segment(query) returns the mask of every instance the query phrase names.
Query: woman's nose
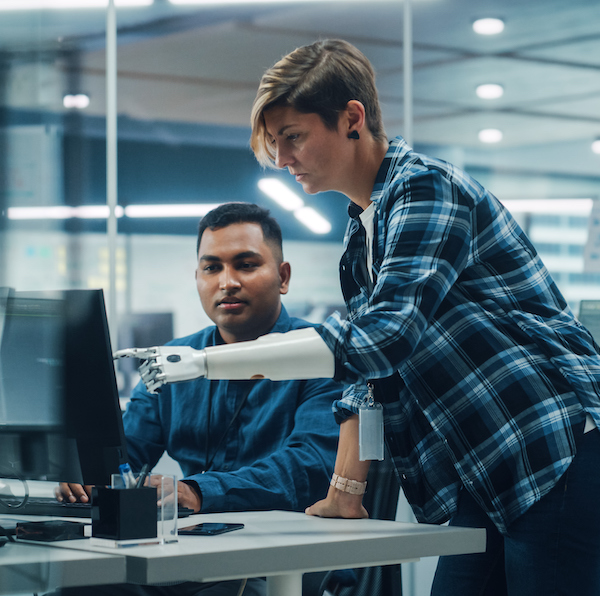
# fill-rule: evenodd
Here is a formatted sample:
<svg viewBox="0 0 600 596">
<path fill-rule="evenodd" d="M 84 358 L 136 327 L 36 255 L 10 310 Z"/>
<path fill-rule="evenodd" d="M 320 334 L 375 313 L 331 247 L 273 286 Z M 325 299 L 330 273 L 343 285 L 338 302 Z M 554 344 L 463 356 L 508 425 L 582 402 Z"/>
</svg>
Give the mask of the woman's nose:
<svg viewBox="0 0 600 596">
<path fill-rule="evenodd" d="M 280 147 L 276 148 L 275 164 L 278 168 L 283 169 L 290 166 L 293 161 L 292 157 L 290 152 L 285 150 Z"/>
</svg>

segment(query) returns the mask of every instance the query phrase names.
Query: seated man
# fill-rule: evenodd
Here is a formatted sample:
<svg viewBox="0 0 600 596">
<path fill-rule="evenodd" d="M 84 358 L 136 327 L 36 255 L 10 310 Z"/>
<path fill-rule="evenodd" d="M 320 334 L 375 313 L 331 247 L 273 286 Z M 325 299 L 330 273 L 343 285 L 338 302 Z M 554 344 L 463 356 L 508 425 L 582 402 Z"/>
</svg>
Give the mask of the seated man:
<svg viewBox="0 0 600 596">
<path fill-rule="evenodd" d="M 333 470 L 338 431 L 330 405 L 341 396 L 341 387 L 331 380 L 285 381 L 255 380 L 233 381 L 214 381 L 202 379 L 165 386 L 159 394 L 149 394 L 141 381 L 134 389 L 124 417 L 124 426 L 132 468 L 139 470 L 146 463 L 153 467 L 165 451 L 180 464 L 185 479 L 178 484 L 178 501 L 197 512 L 280 509 L 302 511 L 325 493 Z M 170 343 L 200 349 L 213 345 L 251 340 L 271 332 L 283 332 L 309 326 L 307 322 L 289 316 L 281 303 L 281 295 L 288 293 L 291 266 L 283 260 L 281 232 L 278 223 L 263 209 L 253 204 L 229 203 L 214 209 L 201 220 L 197 242 L 198 260 L 196 283 L 203 308 L 215 325 Z M 108 586 L 86 589 L 87 594 L 237 594 L 241 585 L 238 581 L 213 584 L 186 583 L 171 587 Z M 89 487 L 62 484 L 59 499 L 88 501 Z M 248 580 L 244 595 L 265 593 L 264 580 Z M 63 594 L 76 594 L 78 589 L 64 590 Z"/>
</svg>

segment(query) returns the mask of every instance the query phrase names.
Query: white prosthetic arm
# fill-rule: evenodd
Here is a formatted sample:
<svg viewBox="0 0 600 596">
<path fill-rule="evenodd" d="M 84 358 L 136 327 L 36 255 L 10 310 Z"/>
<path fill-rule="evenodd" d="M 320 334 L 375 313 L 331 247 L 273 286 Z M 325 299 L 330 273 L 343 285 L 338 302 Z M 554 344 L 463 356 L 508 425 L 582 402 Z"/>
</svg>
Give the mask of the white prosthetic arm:
<svg viewBox="0 0 600 596">
<path fill-rule="evenodd" d="M 313 327 L 282 333 L 269 334 L 252 341 L 240 342 L 205 348 L 204 350 L 197 350 L 187 346 L 160 346 L 148 348 L 132 348 L 116 351 L 113 358 L 132 357 L 145 360 L 139 369 L 142 379 L 149 391 L 155 392 L 164 384 L 191 380 L 197 378 L 240 380 L 265 378 L 273 380 L 289 380 L 333 377 L 335 365 L 333 354 Z"/>
</svg>

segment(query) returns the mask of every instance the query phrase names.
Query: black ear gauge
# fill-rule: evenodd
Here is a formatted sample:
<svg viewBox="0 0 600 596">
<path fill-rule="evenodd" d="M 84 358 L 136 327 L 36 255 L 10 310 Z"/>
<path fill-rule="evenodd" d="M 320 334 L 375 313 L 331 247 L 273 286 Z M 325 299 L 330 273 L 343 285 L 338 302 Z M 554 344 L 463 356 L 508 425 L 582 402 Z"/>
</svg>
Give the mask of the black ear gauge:
<svg viewBox="0 0 600 596">
<path fill-rule="evenodd" d="M 355 129 L 348 134 L 348 138 L 358 140 L 360 137 L 359 138 L 359 134 Z"/>
</svg>

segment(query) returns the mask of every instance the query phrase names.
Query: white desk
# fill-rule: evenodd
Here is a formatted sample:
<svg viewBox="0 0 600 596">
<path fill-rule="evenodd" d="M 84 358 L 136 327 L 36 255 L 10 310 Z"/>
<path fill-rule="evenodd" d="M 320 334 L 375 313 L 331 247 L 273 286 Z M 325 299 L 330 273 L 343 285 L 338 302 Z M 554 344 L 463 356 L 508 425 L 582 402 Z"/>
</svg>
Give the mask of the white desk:
<svg viewBox="0 0 600 596">
<path fill-rule="evenodd" d="M 0 594 L 41 593 L 63 587 L 86 585 L 96 585 L 126 581 L 126 559 L 120 554 L 107 554 L 55 548 L 49 548 L 47 544 L 9 543 L 0 549 Z"/>
<path fill-rule="evenodd" d="M 89 552 L 119 553 L 127 558 L 127 581 L 144 584 L 175 581 L 214 581 L 267 576 L 268 596 L 301 596 L 301 576 L 305 572 L 347 568 L 356 568 L 413 561 L 422 557 L 480 552 L 485 551 L 485 530 L 458 528 L 377 520 L 349 520 L 316 518 L 293 512 L 270 511 L 196 515 L 180 521 L 180 527 L 201 522 L 240 522 L 246 524 L 244 529 L 217 536 L 199 537 L 180 536 L 177 544 L 131 547 L 117 550 L 95 546 L 84 540 L 59 543 L 69 548 L 77 548 Z"/>
</svg>

